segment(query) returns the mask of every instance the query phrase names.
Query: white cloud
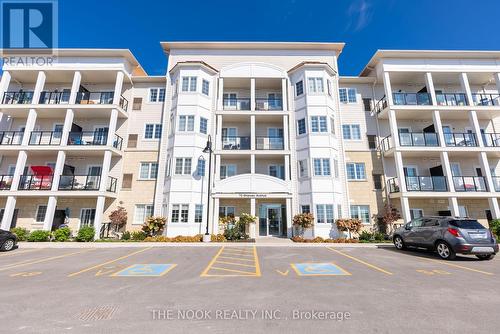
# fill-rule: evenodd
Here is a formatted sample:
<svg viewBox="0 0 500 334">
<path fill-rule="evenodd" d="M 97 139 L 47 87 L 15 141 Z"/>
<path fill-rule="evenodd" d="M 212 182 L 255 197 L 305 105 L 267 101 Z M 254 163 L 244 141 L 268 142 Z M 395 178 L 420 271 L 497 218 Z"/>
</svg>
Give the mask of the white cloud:
<svg viewBox="0 0 500 334">
<path fill-rule="evenodd" d="M 373 14 L 372 8 L 371 4 L 364 0 L 360 0 L 352 3 L 348 8 L 347 13 L 350 18 L 350 20 L 345 30 L 351 29 L 354 31 L 359 31 L 366 27 L 370 22 L 372 18 Z"/>
</svg>

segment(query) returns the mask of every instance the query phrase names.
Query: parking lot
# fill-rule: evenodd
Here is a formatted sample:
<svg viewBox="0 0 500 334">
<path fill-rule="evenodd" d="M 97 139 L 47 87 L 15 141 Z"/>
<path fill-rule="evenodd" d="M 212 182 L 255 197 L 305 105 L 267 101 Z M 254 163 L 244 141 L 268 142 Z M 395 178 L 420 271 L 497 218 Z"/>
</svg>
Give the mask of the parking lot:
<svg viewBox="0 0 500 334">
<path fill-rule="evenodd" d="M 368 248 L 226 246 L 222 247 L 172 247 L 61 249 L 20 249 L 7 253 L 0 253 L 0 331 L 29 333 L 94 332 L 118 333 L 123 331 L 182 332 L 220 332 L 237 329 L 241 332 L 266 331 L 270 332 L 324 330 L 347 333 L 426 332 L 496 332 L 500 324 L 497 315 L 500 302 L 497 283 L 500 276 L 500 260 L 480 261 L 472 257 L 461 257 L 448 263 L 425 251 L 398 252 L 392 247 Z"/>
</svg>

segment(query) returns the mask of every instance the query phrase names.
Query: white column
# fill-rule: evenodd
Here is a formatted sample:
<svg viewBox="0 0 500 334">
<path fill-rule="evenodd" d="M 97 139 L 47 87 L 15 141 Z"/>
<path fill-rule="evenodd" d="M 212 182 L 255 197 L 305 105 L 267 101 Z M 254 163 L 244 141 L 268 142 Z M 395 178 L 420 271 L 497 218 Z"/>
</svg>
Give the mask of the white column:
<svg viewBox="0 0 500 334">
<path fill-rule="evenodd" d="M 256 200 L 255 198 L 251 198 L 250 201 L 250 214 L 253 216 L 257 215 L 256 214 Z M 258 220 L 256 223 L 252 224 L 250 224 L 249 229 L 249 234 L 250 238 L 255 238 L 256 236 L 256 224 L 258 224 Z"/>
<path fill-rule="evenodd" d="M 489 205 L 491 214 L 493 219 L 500 219 L 500 210 L 497 198 L 488 198 Z"/>
<path fill-rule="evenodd" d="M 289 150 L 289 136 L 288 115 L 284 115 L 283 118 L 283 136 L 284 146 L 284 150 Z"/>
<path fill-rule="evenodd" d="M 285 181 L 290 181 L 290 155 L 286 154 L 285 156 L 284 154 L 284 161 L 285 177 Z"/>
<path fill-rule="evenodd" d="M 461 87 L 463 91 L 466 95 L 469 105 L 473 105 L 472 101 L 472 96 L 470 87 L 468 79 L 467 73 L 460 73 L 460 79 Z"/>
<path fill-rule="evenodd" d="M 495 192 L 495 185 L 492 177 L 489 163 L 488 158 L 486 152 L 480 152 L 479 155 L 480 164 L 486 179 L 486 182 L 488 189 L 489 192 Z"/>
<path fill-rule="evenodd" d="M 69 136 L 73 122 L 74 116 L 74 111 L 71 109 L 67 109 L 63 127 L 63 131 L 61 137 L 61 146 L 67 146 Z"/>
<path fill-rule="evenodd" d="M 108 179 L 109 174 L 111 165 L 111 160 L 112 156 L 111 151 L 105 151 L 101 170 L 101 175 L 99 191 L 104 192 L 102 191 L 106 191 L 107 187 Z"/>
<path fill-rule="evenodd" d="M 23 147 L 29 144 L 30 137 L 33 130 L 35 126 L 37 117 L 37 113 L 35 109 L 30 109 L 28 115 L 25 126 L 25 128 L 22 143 Z"/>
<path fill-rule="evenodd" d="M 431 100 L 433 105 L 437 105 L 437 101 L 436 97 L 435 90 L 433 82 L 432 75 L 430 72 L 426 72 L 425 75 L 426 86 L 427 90 L 431 97 Z"/>
<path fill-rule="evenodd" d="M 383 73 L 384 81 L 384 88 L 386 97 L 388 102 L 391 107 L 393 104 L 392 88 L 390 80 L 390 76 L 389 72 L 385 72 Z"/>
<path fill-rule="evenodd" d="M 217 109 L 219 110 L 223 110 L 223 99 L 224 85 L 223 78 L 219 78 L 218 81 L 218 94 Z"/>
<path fill-rule="evenodd" d="M 70 95 L 69 104 L 75 104 L 76 102 L 78 92 L 80 87 L 81 81 L 81 73 L 78 71 L 77 70 L 74 74 L 71 91 Z"/>
<path fill-rule="evenodd" d="M 100 231 L 104 218 L 105 197 L 103 196 L 98 196 L 97 198 L 96 205 L 96 209 L 94 225 L 95 231 L 95 239 L 99 239 L 100 237 Z"/>
<path fill-rule="evenodd" d="M 36 83 L 35 86 L 35 88 L 33 94 L 32 104 L 38 104 L 38 103 L 40 99 L 41 92 L 43 91 L 45 83 L 46 77 L 46 76 L 45 72 L 39 70 Z"/>
<path fill-rule="evenodd" d="M 483 138 L 482 134 L 481 136 L 480 126 L 478 120 L 476 111 L 472 110 L 471 109 L 468 113 L 470 123 L 474 130 L 474 132 L 476 136 L 477 144 L 478 142 L 479 147 L 484 147 Z"/>
<path fill-rule="evenodd" d="M 16 203 L 16 197 L 14 196 L 8 196 L 6 202 L 4 210 L 4 214 L 1 223 L 1 229 L 4 230 L 10 230 L 11 226 L 11 224 L 14 212 Z"/>
<path fill-rule="evenodd" d="M 410 210 L 409 201 L 407 197 L 401 197 L 400 202 L 401 200 L 401 206 L 402 216 L 405 223 L 411 221 L 411 217 Z"/>
<path fill-rule="evenodd" d="M 255 168 L 256 164 L 255 160 L 256 158 L 255 154 L 251 154 L 251 174 L 255 174 Z"/>
<path fill-rule="evenodd" d="M 287 80 L 286 78 L 282 78 L 282 103 L 283 109 L 284 111 L 288 111 L 288 95 L 287 84 Z"/>
<path fill-rule="evenodd" d="M 63 171 L 66 155 L 64 151 L 58 151 L 58 153 L 55 167 L 53 175 L 52 187 L 51 188 L 52 191 L 56 191 L 58 190 L 60 178 Z"/>
<path fill-rule="evenodd" d="M 448 187 L 448 191 L 453 193 L 455 192 L 453 176 L 452 174 L 451 167 L 449 160 L 448 152 L 441 152 L 440 155 L 441 162 L 443 169 L 444 174 L 447 180 Z"/>
<path fill-rule="evenodd" d="M 256 140 L 257 142 L 256 133 L 256 122 L 255 115 L 251 115 L 250 117 L 251 137 L 251 150 L 255 150 L 256 148 Z"/>
<path fill-rule="evenodd" d="M 256 102 L 255 97 L 256 99 L 255 88 L 255 78 L 251 78 L 251 85 L 250 96 L 251 101 L 250 107 L 251 105 L 251 111 L 255 111 Z"/>
<path fill-rule="evenodd" d="M 500 72 L 496 73 L 494 73 L 494 77 L 496 84 L 497 89 L 497 93 L 500 94 Z"/>
<path fill-rule="evenodd" d="M 400 144 L 399 141 L 399 134 L 397 122 L 395 112 L 393 109 L 388 109 L 388 114 L 390 129 L 391 134 L 395 148 L 398 148 Z"/>
<path fill-rule="evenodd" d="M 108 136 L 106 144 L 108 146 L 113 146 L 114 138 L 116 132 L 118 116 L 118 110 L 116 109 L 112 109 L 108 126 Z"/>
<path fill-rule="evenodd" d="M 401 152 L 397 151 L 395 152 L 394 153 L 395 163 L 397 176 L 399 180 L 400 192 L 404 193 L 405 192 L 407 191 L 406 186 L 406 181 L 404 171 L 404 166 Z"/>
<path fill-rule="evenodd" d="M 57 204 L 57 198 L 54 196 L 49 196 L 46 212 L 43 225 L 43 230 L 50 231 L 51 231 L 55 212 Z"/>
<path fill-rule="evenodd" d="M 286 220 L 287 232 L 287 236 L 290 237 L 292 236 L 292 214 L 293 216 L 292 207 L 292 202 L 291 198 L 286 198 Z"/>
<path fill-rule="evenodd" d="M 459 217 L 460 215 L 459 207 L 457 197 L 451 197 L 447 200 L 449 200 L 449 206 L 451 213 L 452 216 L 455 217 Z"/>
<path fill-rule="evenodd" d="M 8 91 L 8 88 L 10 84 L 11 79 L 11 75 L 9 71 L 4 71 L 1 78 L 0 83 L 0 103 L 4 101 L 3 100 L 4 93 Z"/>
<path fill-rule="evenodd" d="M 220 199 L 218 198 L 213 198 L 212 203 L 213 201 L 212 221 L 210 225 L 209 226 L 209 230 L 211 230 L 211 233 L 214 234 L 218 234 L 219 232 L 218 219 Z"/>
<path fill-rule="evenodd" d="M 220 180 L 220 174 L 221 158 L 220 154 L 216 154 L 215 156 L 214 154 L 215 160 L 214 169 L 214 173 L 215 177 L 214 180 Z"/>
<path fill-rule="evenodd" d="M 124 77 L 124 73 L 121 71 L 120 71 L 116 73 L 116 78 L 114 90 L 113 103 L 115 105 L 119 105 L 122 92 L 122 89 Z"/>
<path fill-rule="evenodd" d="M 442 124 L 440 116 L 440 112 L 437 110 L 433 110 L 432 114 L 434 127 L 439 141 L 439 145 L 442 147 L 446 146 Z"/>
<path fill-rule="evenodd" d="M 26 163 L 27 159 L 27 155 L 26 151 L 23 150 L 19 152 L 14 173 L 10 190 L 13 191 L 17 191 L 19 186 L 20 177 L 22 174 L 24 170 Z"/>
<path fill-rule="evenodd" d="M 223 119 L 221 118 L 224 116 L 220 115 L 216 115 L 216 122 L 217 129 L 216 127 L 215 146 L 216 150 L 221 150 L 222 148 L 222 123 Z"/>
</svg>

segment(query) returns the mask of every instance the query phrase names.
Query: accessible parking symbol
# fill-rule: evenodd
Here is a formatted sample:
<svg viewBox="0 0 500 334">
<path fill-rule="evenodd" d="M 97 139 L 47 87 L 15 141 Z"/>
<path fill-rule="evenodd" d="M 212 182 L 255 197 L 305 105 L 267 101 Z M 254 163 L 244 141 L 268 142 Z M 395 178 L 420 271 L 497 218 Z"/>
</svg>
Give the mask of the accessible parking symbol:
<svg viewBox="0 0 500 334">
<path fill-rule="evenodd" d="M 176 266 L 176 264 L 135 264 L 126 268 L 111 275 L 111 276 L 116 277 L 155 277 L 162 276 L 166 274 Z"/>
<path fill-rule="evenodd" d="M 351 274 L 338 266 L 332 263 L 292 263 L 291 266 L 299 276 L 330 276 L 347 275 L 351 275 Z"/>
</svg>

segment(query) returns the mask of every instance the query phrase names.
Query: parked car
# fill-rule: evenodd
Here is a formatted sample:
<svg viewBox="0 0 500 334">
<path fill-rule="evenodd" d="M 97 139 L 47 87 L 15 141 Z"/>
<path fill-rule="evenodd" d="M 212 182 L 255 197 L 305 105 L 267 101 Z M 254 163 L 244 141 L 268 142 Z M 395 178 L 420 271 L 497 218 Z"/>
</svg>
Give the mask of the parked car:
<svg viewBox="0 0 500 334">
<path fill-rule="evenodd" d="M 15 247 L 17 243 L 17 236 L 13 233 L 9 231 L 1 230 L 0 228 L 0 251 L 9 251 L 15 248 Z"/>
<path fill-rule="evenodd" d="M 474 219 L 465 218 L 443 217 L 423 217 L 415 219 L 408 223 L 400 227 L 394 232 L 393 239 L 394 245 L 398 250 L 402 250 L 408 247 L 415 247 L 431 249 L 437 251 L 438 255 L 443 259 L 451 260 L 455 258 L 457 254 L 469 254 L 474 255 L 482 260 L 491 260 L 499 250 L 498 243 L 490 230 L 486 228 Z"/>
</svg>

